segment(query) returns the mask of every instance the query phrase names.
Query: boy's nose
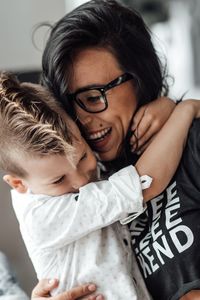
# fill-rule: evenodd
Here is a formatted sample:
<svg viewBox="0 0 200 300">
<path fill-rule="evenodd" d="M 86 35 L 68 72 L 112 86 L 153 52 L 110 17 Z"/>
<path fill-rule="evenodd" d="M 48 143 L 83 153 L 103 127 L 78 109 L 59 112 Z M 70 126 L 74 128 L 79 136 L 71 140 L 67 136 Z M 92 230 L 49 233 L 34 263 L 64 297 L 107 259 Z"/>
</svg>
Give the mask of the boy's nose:
<svg viewBox="0 0 200 300">
<path fill-rule="evenodd" d="M 72 186 L 75 190 L 79 190 L 79 188 L 87 184 L 88 182 L 89 184 L 89 178 L 88 176 L 84 174 L 85 175 L 79 175 L 74 177 L 72 184 Z"/>
</svg>

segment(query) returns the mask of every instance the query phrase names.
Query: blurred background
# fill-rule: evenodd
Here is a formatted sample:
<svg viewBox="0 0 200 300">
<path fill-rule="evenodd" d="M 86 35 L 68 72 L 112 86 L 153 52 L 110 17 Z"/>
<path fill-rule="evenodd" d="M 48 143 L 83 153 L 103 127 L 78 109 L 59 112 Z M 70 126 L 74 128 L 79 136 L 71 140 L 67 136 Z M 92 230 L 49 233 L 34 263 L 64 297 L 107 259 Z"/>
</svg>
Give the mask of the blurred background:
<svg viewBox="0 0 200 300">
<path fill-rule="evenodd" d="M 153 40 L 157 51 L 162 61 L 167 63 L 169 73 L 175 80 L 170 79 L 171 88 L 170 96 L 176 99 L 185 94 L 185 98 L 187 97 L 200 98 L 200 58 L 199 54 L 200 46 L 200 0 L 195 0 L 121 0 L 121 2 L 133 7 L 140 12 L 151 29 L 153 36 Z M 75 7 L 87 1 L 51 0 L 0 0 L 0 70 L 9 70 L 19 75 L 20 80 L 27 81 L 37 82 L 39 77 L 41 67 L 41 58 L 46 39 L 48 35 L 48 30 L 44 27 L 37 30 L 34 35 L 34 43 L 33 40 L 33 33 L 38 24 L 42 22 L 47 22 L 52 24 Z M 3 251 L 8 257 L 22 287 L 29 295 L 32 288 L 36 282 L 36 277 L 20 236 L 17 222 L 12 209 L 9 192 L 9 189 L 0 178 L 0 252 Z M 0 173 L 0 177 L 4 174 Z"/>
</svg>

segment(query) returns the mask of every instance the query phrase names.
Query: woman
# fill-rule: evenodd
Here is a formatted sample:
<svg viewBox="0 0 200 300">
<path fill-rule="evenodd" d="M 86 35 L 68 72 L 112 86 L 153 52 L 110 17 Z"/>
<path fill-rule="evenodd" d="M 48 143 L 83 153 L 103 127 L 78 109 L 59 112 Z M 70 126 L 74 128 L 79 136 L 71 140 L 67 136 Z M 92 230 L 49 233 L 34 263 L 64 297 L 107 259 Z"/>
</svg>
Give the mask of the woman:
<svg viewBox="0 0 200 300">
<path fill-rule="evenodd" d="M 100 158 L 111 172 L 137 160 L 137 156 L 130 151 L 129 142 L 132 128 L 137 138 L 133 146 L 137 150 L 143 150 L 167 118 L 162 115 L 159 120 L 160 126 L 156 126 L 157 121 L 148 120 L 148 112 L 154 110 L 156 115 L 164 111 L 166 103 L 163 99 L 151 102 L 162 95 L 167 95 L 166 73 L 161 71 L 161 67 L 153 46 L 149 32 L 139 15 L 114 1 L 93 0 L 79 7 L 59 21 L 52 30 L 43 55 L 43 71 L 42 82 L 53 92 L 66 108 L 78 121 L 86 138 L 90 145 L 98 154 Z M 196 175 L 199 170 L 198 157 L 198 134 L 200 122 L 196 121 L 191 131 L 188 144 L 185 150 L 181 164 L 166 192 L 149 203 L 147 211 L 139 219 L 137 224 L 132 224 L 130 229 L 133 236 L 133 241 L 136 257 L 148 288 L 154 299 L 178 299 L 185 294 L 193 299 L 193 294 L 187 292 L 200 288 L 200 275 L 197 266 L 190 259 L 194 257 L 198 260 L 198 243 L 192 243 L 198 236 L 198 232 L 195 228 L 199 221 L 197 216 L 198 210 L 196 204 L 200 194 L 200 183 Z M 136 279 L 138 286 L 142 280 L 137 272 Z M 188 207 L 182 207 L 184 203 L 188 203 Z M 138 109 L 143 105 L 145 105 L 139 112 Z M 132 117 L 138 111 L 134 118 L 132 123 Z M 174 275 L 170 274 L 172 268 Z"/>
</svg>

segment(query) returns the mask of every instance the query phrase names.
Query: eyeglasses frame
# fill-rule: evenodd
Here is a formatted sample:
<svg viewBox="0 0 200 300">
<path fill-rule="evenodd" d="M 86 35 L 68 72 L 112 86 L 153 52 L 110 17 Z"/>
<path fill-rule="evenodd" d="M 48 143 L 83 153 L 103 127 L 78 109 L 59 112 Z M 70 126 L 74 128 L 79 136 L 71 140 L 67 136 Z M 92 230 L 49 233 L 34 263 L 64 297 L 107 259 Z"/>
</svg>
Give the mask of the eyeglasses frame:
<svg viewBox="0 0 200 300">
<path fill-rule="evenodd" d="M 107 84 L 103 86 L 90 87 L 82 88 L 76 91 L 75 93 L 67 94 L 67 96 L 70 101 L 74 101 L 80 107 L 85 111 L 91 113 L 99 113 L 105 111 L 108 107 L 108 101 L 106 96 L 106 92 L 111 89 L 120 85 L 134 78 L 134 77 L 132 74 L 128 73 L 123 73 L 123 74 L 119 76 Z M 89 90 L 98 90 L 101 94 L 103 98 L 105 106 L 102 110 L 96 111 L 95 112 L 93 111 L 88 110 L 83 103 L 76 98 L 76 96 L 80 93 L 87 91 L 91 91 Z"/>
</svg>

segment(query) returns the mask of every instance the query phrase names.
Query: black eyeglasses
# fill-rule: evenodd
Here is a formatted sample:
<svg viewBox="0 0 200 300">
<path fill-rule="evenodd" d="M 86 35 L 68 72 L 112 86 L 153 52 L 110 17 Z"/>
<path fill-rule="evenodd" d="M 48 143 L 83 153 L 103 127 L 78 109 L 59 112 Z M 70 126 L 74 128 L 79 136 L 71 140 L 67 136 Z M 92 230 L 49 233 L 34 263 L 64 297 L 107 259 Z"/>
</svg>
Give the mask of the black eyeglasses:
<svg viewBox="0 0 200 300">
<path fill-rule="evenodd" d="M 98 113 L 103 111 L 107 109 L 108 105 L 106 94 L 107 91 L 128 81 L 134 78 L 133 77 L 130 73 L 124 73 L 106 85 L 101 87 L 97 86 L 98 87 L 84 88 L 80 89 L 76 92 L 71 94 L 66 95 L 70 101 L 74 101 L 74 105 L 75 103 L 84 110 L 91 113 Z"/>
</svg>

